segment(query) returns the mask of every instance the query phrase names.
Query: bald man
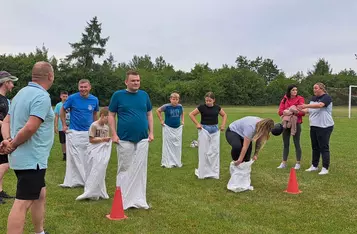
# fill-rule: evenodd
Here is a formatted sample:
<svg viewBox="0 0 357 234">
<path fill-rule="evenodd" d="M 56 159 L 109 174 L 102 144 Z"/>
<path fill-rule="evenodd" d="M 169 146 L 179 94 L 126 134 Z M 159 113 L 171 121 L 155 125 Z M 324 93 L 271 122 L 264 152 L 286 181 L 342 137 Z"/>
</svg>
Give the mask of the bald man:
<svg viewBox="0 0 357 234">
<path fill-rule="evenodd" d="M 1 145 L 0 152 L 9 154 L 9 164 L 11 169 L 13 169 L 17 177 L 17 186 L 16 197 L 8 218 L 7 234 L 19 234 L 23 232 L 27 210 L 31 209 L 32 221 L 35 233 L 40 234 L 45 234 L 44 229 L 45 201 L 46 197 L 45 176 L 48 160 L 54 139 L 54 113 L 52 109 L 50 97 L 47 91 L 52 86 L 54 79 L 54 74 L 52 66 L 46 62 L 37 62 L 32 69 L 32 81 L 25 87 L 20 90 L 13 99 L 9 112 L 4 121 L 1 129 L 4 140 Z"/>
</svg>

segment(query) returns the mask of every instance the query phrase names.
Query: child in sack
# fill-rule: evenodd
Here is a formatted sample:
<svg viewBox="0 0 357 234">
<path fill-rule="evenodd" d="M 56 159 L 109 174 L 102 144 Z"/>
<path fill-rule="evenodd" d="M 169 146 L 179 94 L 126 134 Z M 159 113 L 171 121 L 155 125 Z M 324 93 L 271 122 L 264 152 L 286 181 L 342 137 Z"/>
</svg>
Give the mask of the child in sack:
<svg viewBox="0 0 357 234">
<path fill-rule="evenodd" d="M 106 171 L 108 163 L 110 158 L 111 152 L 111 137 L 109 137 L 109 133 L 108 118 L 109 113 L 108 108 L 102 108 L 100 111 L 100 118 L 96 121 L 91 124 L 89 131 L 89 144 L 87 149 L 87 153 L 88 167 L 86 171 L 86 179 L 85 183 L 84 192 L 82 195 L 78 196 L 76 200 L 88 199 L 97 200 L 100 198 L 104 199 L 108 199 L 109 197 L 107 193 L 105 182 Z"/>
</svg>

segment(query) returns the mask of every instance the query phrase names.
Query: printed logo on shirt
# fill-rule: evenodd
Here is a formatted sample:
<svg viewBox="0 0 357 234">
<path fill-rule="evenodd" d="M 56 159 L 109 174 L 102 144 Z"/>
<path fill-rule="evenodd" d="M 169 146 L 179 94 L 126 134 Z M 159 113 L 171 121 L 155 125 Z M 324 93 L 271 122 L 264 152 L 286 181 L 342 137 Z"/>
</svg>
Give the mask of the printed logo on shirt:
<svg viewBox="0 0 357 234">
<path fill-rule="evenodd" d="M 88 105 L 88 110 L 92 111 L 91 110 L 94 108 L 90 105 Z"/>
</svg>

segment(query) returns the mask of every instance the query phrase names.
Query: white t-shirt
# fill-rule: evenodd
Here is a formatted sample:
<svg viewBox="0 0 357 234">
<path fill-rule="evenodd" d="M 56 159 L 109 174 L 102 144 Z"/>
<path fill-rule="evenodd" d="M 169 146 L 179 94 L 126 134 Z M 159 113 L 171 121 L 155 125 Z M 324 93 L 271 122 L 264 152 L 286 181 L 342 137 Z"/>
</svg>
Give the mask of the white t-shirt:
<svg viewBox="0 0 357 234">
<path fill-rule="evenodd" d="M 255 133 L 256 127 L 256 123 L 263 119 L 260 119 L 262 118 L 251 116 L 246 116 L 248 117 L 244 117 L 233 122 L 229 125 L 229 129 L 244 138 L 245 137 L 249 138 L 251 141 L 253 138 Z"/>
</svg>

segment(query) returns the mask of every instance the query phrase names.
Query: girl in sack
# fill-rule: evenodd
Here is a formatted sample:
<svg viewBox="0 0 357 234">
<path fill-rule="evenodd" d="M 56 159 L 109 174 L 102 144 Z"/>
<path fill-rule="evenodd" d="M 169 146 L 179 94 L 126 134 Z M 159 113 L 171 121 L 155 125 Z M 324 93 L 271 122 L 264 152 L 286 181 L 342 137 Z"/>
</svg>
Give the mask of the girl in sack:
<svg viewBox="0 0 357 234">
<path fill-rule="evenodd" d="M 282 168 L 286 168 L 287 161 L 289 153 L 290 143 L 290 136 L 293 136 L 293 140 L 295 148 L 296 156 L 296 163 L 294 168 L 297 170 L 300 169 L 300 165 L 301 157 L 302 153 L 300 143 L 301 130 L 302 118 L 305 114 L 303 111 L 299 111 L 296 107 L 304 104 L 304 98 L 298 95 L 298 90 L 296 85 L 289 85 L 285 94 L 280 103 L 278 113 L 281 118 L 282 118 L 282 122 L 284 129 L 282 136 L 283 140 L 283 146 L 284 144 L 283 151 L 282 162 L 277 168 L 281 169 Z"/>
</svg>

